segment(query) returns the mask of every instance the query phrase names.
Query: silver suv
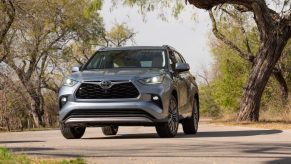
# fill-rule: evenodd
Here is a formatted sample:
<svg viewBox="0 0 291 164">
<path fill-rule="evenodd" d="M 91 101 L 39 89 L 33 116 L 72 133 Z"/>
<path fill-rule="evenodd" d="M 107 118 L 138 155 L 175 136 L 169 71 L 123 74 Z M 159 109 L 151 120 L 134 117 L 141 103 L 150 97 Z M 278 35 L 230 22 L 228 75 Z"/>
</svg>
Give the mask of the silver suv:
<svg viewBox="0 0 291 164">
<path fill-rule="evenodd" d="M 89 60 L 86 64 L 81 67 L 72 67 L 73 73 L 64 80 L 64 84 L 59 93 L 59 113 L 60 128 L 64 137 L 68 139 L 78 139 L 82 137 L 85 131 L 86 127 L 102 127 L 102 130 L 105 135 L 116 135 L 119 126 L 155 126 L 157 132 L 160 137 L 174 137 L 177 133 L 179 123 L 182 123 L 185 134 L 196 134 L 198 129 L 199 113 L 199 103 L 198 88 L 194 78 L 189 72 L 189 66 L 181 55 L 176 50 L 169 46 L 143 47 L 135 47 L 104 48 L 97 51 Z"/>
</svg>

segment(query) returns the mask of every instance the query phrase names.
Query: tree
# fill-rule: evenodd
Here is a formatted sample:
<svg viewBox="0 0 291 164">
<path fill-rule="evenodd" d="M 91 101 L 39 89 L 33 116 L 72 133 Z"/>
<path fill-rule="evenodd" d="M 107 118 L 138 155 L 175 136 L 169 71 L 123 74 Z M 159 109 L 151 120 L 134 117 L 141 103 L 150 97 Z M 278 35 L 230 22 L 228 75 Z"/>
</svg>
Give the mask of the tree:
<svg viewBox="0 0 291 164">
<path fill-rule="evenodd" d="M 226 12 L 222 11 L 226 8 L 223 8 L 219 11 L 215 10 L 214 15 L 216 18 L 216 27 L 219 37 L 210 38 L 210 46 L 214 59 L 211 81 L 206 84 L 201 84 L 200 87 L 201 94 L 208 90 L 212 90 L 212 94 L 208 93 L 207 97 L 213 97 L 222 112 L 220 113 L 233 114 L 239 111 L 240 98 L 243 92 L 243 88 L 253 63 L 240 56 L 236 49 L 243 53 L 249 48 L 251 52 L 257 52 L 259 45 L 259 38 L 258 33 L 253 23 L 250 19 L 249 14 L 243 15 L 240 20 L 235 21 L 231 17 L 236 16 L 237 12 L 227 13 L 232 10 L 228 7 Z M 276 115 L 281 113 L 278 111 L 283 111 L 287 104 L 286 101 L 285 96 L 280 93 L 280 88 L 274 76 L 272 76 L 268 82 L 263 94 L 261 102 L 261 111 L 274 111 Z M 288 60 L 287 52 L 290 52 L 290 44 L 288 44 L 285 49 L 281 58 L 276 67 L 282 71 L 282 77 L 284 80 L 284 84 L 290 83 L 289 74 L 286 68 L 290 67 L 290 59 Z M 233 24 L 233 26 L 229 26 L 229 24 Z M 222 39 L 218 38 L 222 35 Z M 235 49 L 231 47 L 235 45 Z M 210 109 L 206 111 L 209 113 Z"/>
<path fill-rule="evenodd" d="M 96 36 L 89 39 L 86 37 L 87 39 L 80 37 L 77 42 L 75 42 L 66 48 L 64 52 L 68 55 L 65 55 L 69 60 L 66 60 L 66 62 L 69 62 L 70 58 L 72 58 L 75 60 L 71 60 L 68 64 L 68 67 L 73 66 L 71 65 L 77 63 L 82 66 L 85 62 L 89 60 L 90 55 L 92 55 L 96 50 L 96 48 L 105 47 L 118 47 L 126 45 L 129 41 L 134 42 L 134 39 L 135 33 L 132 28 L 131 30 L 125 23 L 116 23 L 108 32 L 104 29 L 97 34 L 99 35 L 93 35 L 92 33 L 92 36 Z"/>
<path fill-rule="evenodd" d="M 1 0 L 0 5 L 0 25 L 1 23 L 0 30 L 0 46 L 2 46 L 3 41 L 11 26 L 15 18 L 15 8 L 13 3 L 16 3 L 10 0 Z M 7 54 L 2 54 L 1 52 L 0 59 L 0 64 L 7 56 Z"/>
<path fill-rule="evenodd" d="M 219 7 L 222 12 L 217 12 L 217 15 L 219 15 L 219 24 L 225 24 L 223 27 L 219 29 L 215 16 L 211 10 L 209 11 L 209 15 L 211 19 L 212 23 L 212 28 L 213 33 L 216 37 L 218 39 L 226 45 L 228 46 L 228 48 L 234 51 L 244 60 L 248 62 L 253 63 L 254 52 L 258 51 L 259 44 L 259 40 L 258 33 L 254 26 L 251 22 L 251 15 L 249 14 L 243 16 L 239 16 L 240 13 L 230 7 Z M 284 78 L 283 72 L 277 65 L 272 72 L 272 73 L 279 84 L 281 93 L 282 100 L 286 103 L 288 98 L 288 88 L 286 80 Z M 229 36 L 227 38 L 225 35 L 226 32 L 222 32 L 228 30 L 233 31 L 237 26 L 239 31 L 236 31 L 236 38 L 231 40 Z M 242 46 L 236 44 L 234 40 L 242 40 Z M 232 23 L 235 26 L 227 26 Z M 250 40 L 250 36 L 253 36 L 252 40 Z M 245 26 L 249 26 L 247 30 Z M 242 37 L 238 37 L 241 33 Z"/>
<path fill-rule="evenodd" d="M 96 49 L 96 47 L 103 47 L 107 45 L 114 46 L 116 40 L 119 46 L 126 44 L 129 39 L 133 39 L 134 33 L 124 24 L 120 24 L 116 25 L 116 31 L 106 32 L 104 27 L 103 20 L 98 11 L 101 10 L 102 0 L 53 0 L 49 1 L 45 0 L 34 0 L 21 3 L 15 3 L 19 1 L 12 1 L 15 7 L 15 11 L 14 20 L 11 25 L 6 34 L 0 49 L 1 55 L 4 54 L 3 61 L 0 65 L 0 77 L 14 85 L 5 85 L 7 91 L 14 91 L 7 94 L 12 96 L 21 94 L 29 106 L 20 106 L 20 101 L 8 101 L 16 105 L 9 106 L 10 110 L 27 108 L 33 119 L 36 127 L 51 125 L 57 119 L 50 116 L 57 112 L 57 100 L 50 98 L 53 94 L 55 99 L 63 78 L 69 73 L 69 68 L 76 63 L 83 64 Z M 0 13 L 5 11 L 2 7 Z M 11 87 L 15 85 L 17 89 Z M 110 43 L 106 42 L 110 39 Z M 106 41 L 103 36 L 106 36 Z M 112 36 L 119 36 L 114 38 Z"/>
<path fill-rule="evenodd" d="M 49 87 L 48 82 L 50 78 L 50 75 L 54 73 L 56 64 L 55 61 L 62 56 L 62 50 L 72 42 L 76 41 L 80 38 L 86 38 L 102 36 L 103 24 L 102 20 L 97 12 L 90 13 L 86 12 L 92 2 L 85 0 L 80 1 L 74 0 L 44 1 L 30 1 L 22 4 L 16 12 L 17 21 L 14 21 L 12 26 L 9 30 L 3 43 L 3 51 L 8 56 L 4 59 L 4 63 L 9 66 L 9 69 L 12 69 L 26 91 L 29 95 L 31 106 L 31 111 L 36 127 L 44 126 L 44 99 L 42 94 L 45 87 L 56 91 L 56 88 Z"/>
<path fill-rule="evenodd" d="M 121 23 L 123 24 L 116 24 L 112 27 L 110 31 L 106 32 L 102 39 L 104 39 L 106 44 L 105 46 L 108 47 L 112 47 L 110 46 L 116 47 L 120 47 L 125 45 L 130 39 L 131 42 L 135 42 L 134 41 L 133 39 L 135 35 L 135 31 L 134 33 L 133 30 L 128 27 L 127 27 L 125 23 Z"/>
<path fill-rule="evenodd" d="M 241 12 L 252 12 L 260 35 L 260 46 L 256 56 L 247 55 L 247 58 L 254 59 L 253 66 L 251 71 L 245 88 L 243 94 L 240 105 L 240 112 L 237 120 L 240 121 L 248 120 L 251 121 L 258 121 L 259 119 L 260 100 L 266 85 L 274 68 L 276 64 L 280 58 L 283 50 L 291 36 L 291 13 L 290 8 L 286 13 L 282 14 L 276 12 L 268 7 L 265 1 L 259 0 L 192 0 L 188 0 L 189 3 L 199 8 L 209 10 L 218 5 L 227 4 L 236 5 L 237 10 Z M 290 1 L 285 1 L 285 6 L 288 2 Z"/>
</svg>

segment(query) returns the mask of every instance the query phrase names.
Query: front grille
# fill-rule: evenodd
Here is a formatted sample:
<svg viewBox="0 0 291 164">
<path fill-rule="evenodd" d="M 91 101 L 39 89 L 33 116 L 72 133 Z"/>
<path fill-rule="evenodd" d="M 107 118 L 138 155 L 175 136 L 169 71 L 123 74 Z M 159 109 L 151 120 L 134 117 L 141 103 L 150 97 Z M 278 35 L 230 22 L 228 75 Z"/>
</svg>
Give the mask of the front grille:
<svg viewBox="0 0 291 164">
<path fill-rule="evenodd" d="M 65 118 L 80 118 L 99 117 L 144 117 L 151 118 L 153 119 L 154 117 L 148 113 L 142 110 L 138 109 L 99 109 L 87 110 L 89 109 L 77 109 L 79 110 L 74 110 L 68 114 Z"/>
<path fill-rule="evenodd" d="M 101 88 L 98 84 L 93 84 L 83 83 L 78 89 L 76 93 L 76 98 L 79 99 L 110 99 L 129 98 L 134 98 L 138 97 L 139 93 L 137 89 L 131 82 L 127 82 L 127 83 L 114 84 L 111 88 L 107 89 L 105 89 Z"/>
</svg>

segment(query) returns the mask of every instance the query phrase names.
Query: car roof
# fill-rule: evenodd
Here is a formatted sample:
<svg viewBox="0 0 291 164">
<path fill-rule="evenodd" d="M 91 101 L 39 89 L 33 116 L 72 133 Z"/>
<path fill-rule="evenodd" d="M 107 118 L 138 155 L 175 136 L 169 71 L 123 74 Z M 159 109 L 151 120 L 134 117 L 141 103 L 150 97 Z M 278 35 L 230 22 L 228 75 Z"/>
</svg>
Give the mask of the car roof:
<svg viewBox="0 0 291 164">
<path fill-rule="evenodd" d="M 164 46 L 126 46 L 124 47 L 111 47 L 101 48 L 97 51 L 103 51 L 118 50 L 139 50 L 143 49 L 141 50 L 154 49 L 166 49 L 166 47 Z"/>
</svg>

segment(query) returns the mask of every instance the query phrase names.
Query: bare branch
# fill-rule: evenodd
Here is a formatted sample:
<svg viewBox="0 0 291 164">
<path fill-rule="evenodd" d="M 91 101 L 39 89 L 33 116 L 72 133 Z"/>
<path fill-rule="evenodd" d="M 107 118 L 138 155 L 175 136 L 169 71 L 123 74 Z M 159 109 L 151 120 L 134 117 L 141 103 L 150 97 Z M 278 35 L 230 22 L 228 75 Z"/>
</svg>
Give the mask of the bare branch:
<svg viewBox="0 0 291 164">
<path fill-rule="evenodd" d="M 212 28 L 213 34 L 225 44 L 227 45 L 233 50 L 237 52 L 239 56 L 246 60 L 253 62 L 254 56 L 248 54 L 243 52 L 241 49 L 228 39 L 221 33 L 219 32 L 217 28 L 217 24 L 214 16 L 212 10 L 209 10 L 209 15 L 212 22 Z"/>
<path fill-rule="evenodd" d="M 243 25 L 243 21 L 242 20 L 238 15 L 234 14 L 231 13 L 224 8 L 221 8 L 221 10 L 231 16 L 240 27 L 240 29 L 244 37 L 244 42 L 246 47 L 249 54 L 248 56 L 254 56 L 254 54 L 253 54 L 249 44 L 249 40 L 245 29 Z"/>
<path fill-rule="evenodd" d="M 136 33 L 131 33 L 131 34 L 119 41 L 119 45 L 117 46 L 121 46 L 124 42 L 128 42 L 126 41 L 132 38 L 133 38 Z"/>
<path fill-rule="evenodd" d="M 7 23 L 4 24 L 4 28 L 2 30 L 1 28 L 0 35 L 0 46 L 3 42 L 3 41 L 15 18 L 15 8 L 11 0 L 1 0 L 2 5 L 3 3 L 4 9 L 4 10 L 8 16 L 9 19 L 8 19 Z"/>
<path fill-rule="evenodd" d="M 272 14 L 273 14 L 277 13 L 275 12 L 269 8 L 264 0 L 188 0 L 189 3 L 199 8 L 205 9 L 208 10 L 215 6 L 217 6 L 223 4 L 241 5 L 242 6 L 248 11 L 252 11 L 254 14 L 258 29 L 259 28 L 261 41 L 265 40 L 265 39 L 269 33 L 272 33 L 272 30 L 275 24 L 274 20 L 272 18 Z"/>
</svg>

